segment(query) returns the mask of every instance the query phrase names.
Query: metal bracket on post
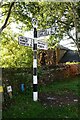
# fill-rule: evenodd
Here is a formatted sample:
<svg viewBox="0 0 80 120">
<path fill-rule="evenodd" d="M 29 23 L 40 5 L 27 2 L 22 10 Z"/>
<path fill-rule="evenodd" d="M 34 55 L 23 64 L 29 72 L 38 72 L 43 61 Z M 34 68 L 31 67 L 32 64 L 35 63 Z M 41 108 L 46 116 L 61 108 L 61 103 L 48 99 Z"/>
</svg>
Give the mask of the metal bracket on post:
<svg viewBox="0 0 80 120">
<path fill-rule="evenodd" d="M 33 101 L 37 101 L 38 99 L 38 92 L 37 88 L 38 86 L 37 73 L 37 40 L 36 42 L 37 34 L 37 29 L 36 29 L 38 26 L 38 22 L 34 17 L 32 20 L 32 24 L 34 29 L 34 33 L 33 46 Z"/>
</svg>

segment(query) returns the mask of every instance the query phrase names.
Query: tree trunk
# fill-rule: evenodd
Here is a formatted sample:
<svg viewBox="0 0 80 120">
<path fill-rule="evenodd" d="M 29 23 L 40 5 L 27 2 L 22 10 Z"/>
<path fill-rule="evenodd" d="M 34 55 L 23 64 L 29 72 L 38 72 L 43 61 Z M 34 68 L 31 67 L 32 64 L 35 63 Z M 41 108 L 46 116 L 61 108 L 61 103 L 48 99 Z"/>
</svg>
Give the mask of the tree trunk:
<svg viewBox="0 0 80 120">
<path fill-rule="evenodd" d="M 6 29 L 6 26 L 8 22 L 11 12 L 12 7 L 13 7 L 15 2 L 12 2 L 9 9 L 7 16 L 4 23 L 0 29 L 0 34 L 2 32 L 5 27 Z"/>
</svg>

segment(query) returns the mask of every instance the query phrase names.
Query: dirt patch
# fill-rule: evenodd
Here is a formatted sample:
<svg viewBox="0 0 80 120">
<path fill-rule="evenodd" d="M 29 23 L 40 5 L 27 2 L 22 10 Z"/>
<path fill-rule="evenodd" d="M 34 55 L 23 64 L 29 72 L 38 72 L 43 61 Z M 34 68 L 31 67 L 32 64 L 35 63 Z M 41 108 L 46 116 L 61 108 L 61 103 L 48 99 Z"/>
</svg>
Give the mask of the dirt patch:
<svg viewBox="0 0 80 120">
<path fill-rule="evenodd" d="M 56 106 L 61 106 L 68 105 L 68 106 L 72 104 L 75 105 L 73 104 L 78 104 L 79 98 L 78 96 L 73 93 L 66 93 L 62 95 L 55 93 L 40 93 L 39 97 L 39 101 L 43 104 L 45 105 Z"/>
</svg>

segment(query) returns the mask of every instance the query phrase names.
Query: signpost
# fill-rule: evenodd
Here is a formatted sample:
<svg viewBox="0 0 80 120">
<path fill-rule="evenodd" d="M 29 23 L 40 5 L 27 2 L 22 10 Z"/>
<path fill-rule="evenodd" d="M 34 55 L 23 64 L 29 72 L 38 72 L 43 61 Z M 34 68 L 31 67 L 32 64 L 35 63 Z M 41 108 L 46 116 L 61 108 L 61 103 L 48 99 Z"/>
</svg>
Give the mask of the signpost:
<svg viewBox="0 0 80 120">
<path fill-rule="evenodd" d="M 32 19 L 32 23 L 34 30 L 34 38 L 32 39 L 33 38 L 28 38 L 23 36 L 19 36 L 18 41 L 20 45 L 32 47 L 33 51 L 33 101 L 37 101 L 38 99 L 38 89 L 37 91 L 38 86 L 37 73 L 37 49 L 41 49 L 46 50 L 48 49 L 48 44 L 45 42 L 38 40 L 36 39 L 39 37 L 41 37 L 51 35 L 55 33 L 56 29 L 54 26 L 50 28 L 43 30 L 41 30 L 37 31 L 38 21 L 34 18 Z"/>
<path fill-rule="evenodd" d="M 37 35 L 37 21 L 34 17 L 32 20 L 32 24 L 34 29 L 34 34 L 33 38 L 34 36 L 33 43 L 33 101 L 37 101 L 38 99 L 38 89 L 37 91 L 38 87 L 37 72 L 37 39 L 36 41 Z"/>
</svg>

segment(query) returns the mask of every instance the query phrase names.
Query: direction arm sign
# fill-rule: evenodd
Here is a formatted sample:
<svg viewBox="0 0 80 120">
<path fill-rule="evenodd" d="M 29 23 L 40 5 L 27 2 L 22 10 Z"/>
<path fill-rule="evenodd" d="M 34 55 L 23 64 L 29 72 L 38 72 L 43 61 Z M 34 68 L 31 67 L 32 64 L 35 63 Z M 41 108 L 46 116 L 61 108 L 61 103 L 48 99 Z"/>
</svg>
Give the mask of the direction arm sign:
<svg viewBox="0 0 80 120">
<path fill-rule="evenodd" d="M 18 41 L 20 45 L 32 47 L 33 43 L 32 45 L 32 38 L 28 38 L 23 36 L 19 36 L 18 40 L 20 41 Z"/>
<path fill-rule="evenodd" d="M 37 31 L 38 37 L 41 37 L 51 35 L 55 33 L 56 29 L 54 26 L 53 27 L 46 29 Z"/>
<path fill-rule="evenodd" d="M 46 42 L 40 41 L 38 39 L 37 43 L 37 47 L 38 49 L 42 49 L 47 50 L 48 48 L 48 44 Z"/>
</svg>

